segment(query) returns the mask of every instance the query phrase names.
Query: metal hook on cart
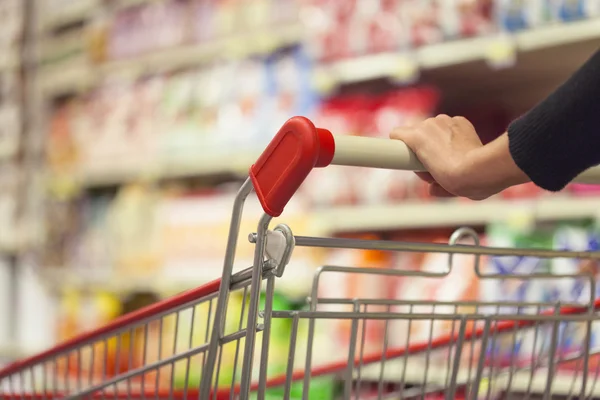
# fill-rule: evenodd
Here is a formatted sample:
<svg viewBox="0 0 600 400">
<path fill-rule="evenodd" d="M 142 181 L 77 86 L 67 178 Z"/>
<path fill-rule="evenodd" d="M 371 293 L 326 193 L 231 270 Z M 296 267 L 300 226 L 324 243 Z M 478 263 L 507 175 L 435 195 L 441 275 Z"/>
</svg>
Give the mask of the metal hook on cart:
<svg viewBox="0 0 600 400">
<path fill-rule="evenodd" d="M 295 245 L 295 238 L 291 229 L 287 224 L 279 224 L 272 230 L 267 231 L 266 239 L 265 252 L 268 258 L 267 262 L 275 263 L 275 276 L 282 277 L 285 269 L 291 258 Z M 249 243 L 256 243 L 257 239 L 257 233 L 251 233 L 248 237 Z"/>
<path fill-rule="evenodd" d="M 453 246 L 457 245 L 460 240 L 466 238 L 472 238 L 475 247 L 480 247 L 480 241 L 479 236 L 475 230 L 471 228 L 465 227 L 461 227 L 454 231 L 449 240 L 449 246 Z M 480 267 L 481 255 L 479 254 L 474 254 L 475 258 L 475 271 L 478 277 L 481 277 Z M 454 253 L 449 252 L 448 257 L 448 275 L 452 270 Z"/>
</svg>

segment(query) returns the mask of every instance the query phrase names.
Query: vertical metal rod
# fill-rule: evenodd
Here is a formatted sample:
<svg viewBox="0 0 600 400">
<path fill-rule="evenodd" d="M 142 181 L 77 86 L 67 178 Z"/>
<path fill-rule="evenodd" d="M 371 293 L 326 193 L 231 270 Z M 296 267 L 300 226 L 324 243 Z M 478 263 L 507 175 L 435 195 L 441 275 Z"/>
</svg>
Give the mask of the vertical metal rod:
<svg viewBox="0 0 600 400">
<path fill-rule="evenodd" d="M 389 334 L 388 336 L 389 319 L 386 318 L 384 328 L 384 341 L 382 351 L 382 357 L 380 371 L 378 386 L 378 400 L 382 398 L 383 392 L 384 371 L 387 359 L 387 353 Z M 387 313 L 391 312 L 391 307 L 389 304 L 387 307 Z"/>
<path fill-rule="evenodd" d="M 570 400 L 573 399 L 576 383 L 577 380 L 581 371 L 581 361 L 579 358 L 576 362 L 575 373 L 571 382 L 568 393 L 568 397 L 566 397 L 566 400 Z"/>
<path fill-rule="evenodd" d="M 43 400 L 47 400 L 47 393 L 49 392 L 48 383 L 48 369 L 49 367 L 46 362 L 42 363 L 42 380 Z"/>
<path fill-rule="evenodd" d="M 510 362 L 508 382 L 505 391 L 510 397 L 510 393 L 512 385 L 513 377 L 515 373 L 516 360 L 515 359 L 516 348 L 518 329 L 518 323 L 515 323 L 514 327 L 512 331 L 512 337 L 510 351 L 511 351 L 510 358 Z M 519 306 L 517 309 L 517 314 L 520 314 L 522 310 Z"/>
<path fill-rule="evenodd" d="M 8 388 L 8 392 L 11 393 L 15 393 L 15 391 L 14 386 L 12 380 L 13 382 L 13 375 L 9 375 L 7 380 L 8 382 L 7 384 Z"/>
<path fill-rule="evenodd" d="M 33 392 L 37 392 L 38 390 L 38 388 L 36 384 L 35 373 L 35 367 L 31 367 L 33 368 L 30 368 L 31 381 L 32 389 Z M 81 365 L 80 363 L 79 365 Z"/>
<path fill-rule="evenodd" d="M 160 361 L 162 358 L 162 351 L 163 329 L 163 317 L 159 317 L 159 326 L 158 349 L 158 360 Z M 156 370 L 155 385 L 156 395 L 155 400 L 159 400 L 158 394 L 159 396 L 160 380 L 160 374 L 163 367 L 158 367 Z M 176 354 L 175 351 L 175 345 L 173 349 L 172 355 Z M 174 386 L 174 382 L 172 381 L 170 386 L 172 387 Z M 173 367 L 171 370 L 172 374 L 170 375 L 173 376 Z M 176 335 L 174 341 L 176 341 Z M 174 363 L 173 366 L 174 368 Z"/>
<path fill-rule="evenodd" d="M 234 202 L 228 237 L 223 270 L 215 315 L 215 320 L 212 327 L 206 363 L 204 365 L 200 387 L 199 398 L 204 399 L 209 399 L 212 380 L 220 339 L 222 335 L 225 323 L 225 313 L 231 282 L 231 276 L 239 232 L 244 201 L 252 189 L 251 179 L 247 179 L 238 191 Z"/>
<path fill-rule="evenodd" d="M 316 322 L 314 318 L 310 318 L 308 324 L 309 324 L 308 329 L 307 346 L 305 364 L 305 371 L 311 371 L 312 367 L 312 353 L 314 337 L 315 326 Z M 310 374 L 305 373 L 303 381 L 303 400 L 307 399 L 310 383 Z M 310 311 L 316 311 L 316 299 L 311 297 L 311 304 Z"/>
<path fill-rule="evenodd" d="M 592 322 L 593 314 L 593 308 L 591 308 L 589 315 L 590 319 L 584 323 L 586 323 L 586 332 L 584 342 L 583 366 L 582 371 L 582 383 L 581 390 L 579 398 L 584 398 L 585 396 L 587 386 L 589 363 L 589 359 L 591 347 Z"/>
<path fill-rule="evenodd" d="M 65 361 L 64 382 L 64 390 L 67 395 L 70 391 L 69 378 L 70 360 L 69 353 L 68 351 L 65 355 Z"/>
<path fill-rule="evenodd" d="M 117 375 L 121 374 L 122 373 L 121 368 L 121 351 L 122 343 L 121 345 L 122 336 L 120 332 L 116 332 L 116 351 L 115 358 L 116 362 L 115 369 Z M 115 391 L 114 395 L 114 399 L 116 400 L 118 397 L 118 383 L 115 383 L 114 388 Z M 81 389 L 82 388 L 77 389 L 80 391 Z"/>
<path fill-rule="evenodd" d="M 143 347 L 142 358 L 142 365 L 145 366 L 147 365 L 147 358 L 148 336 L 148 324 L 145 324 L 144 327 Z M 146 372 L 143 372 L 141 378 L 141 385 L 142 389 L 141 393 L 142 395 L 142 399 L 145 400 L 146 397 L 144 387 L 145 389 L 145 382 Z M 103 376 L 103 380 L 104 382 L 104 378 Z"/>
<path fill-rule="evenodd" d="M 558 333 L 559 321 L 557 320 L 553 322 L 551 341 L 548 358 L 549 357 L 547 378 L 545 391 L 543 396 L 544 400 L 549 400 L 551 397 L 552 381 L 554 373 L 554 361 L 553 359 L 557 349 L 558 343 Z M 555 307 L 557 311 L 555 314 L 559 313 L 560 306 Z"/>
<path fill-rule="evenodd" d="M 77 385 L 75 390 L 80 391 L 81 391 L 81 388 L 83 377 L 82 378 L 83 372 L 83 368 L 81 364 L 81 348 L 79 348 L 75 351 L 77 351 Z M 119 359 L 118 355 L 119 351 L 117 347 L 117 363 Z"/>
<path fill-rule="evenodd" d="M 423 390 L 421 394 L 421 399 L 424 400 L 426 392 L 428 375 L 430 363 L 431 353 L 431 346 L 433 339 L 433 333 L 435 320 L 432 316 L 429 332 L 429 338 L 426 352 L 425 361 L 425 368 L 423 380 Z M 433 307 L 432 314 L 436 315 L 435 314 L 435 304 Z"/>
<path fill-rule="evenodd" d="M 529 380 L 525 400 L 529 399 L 531 395 L 533 380 L 535 375 L 536 369 L 537 360 L 535 359 L 536 355 L 537 342 L 539 334 L 540 322 L 536 321 L 534 325 L 534 333 L 533 348 L 531 358 L 531 367 Z M 537 314 L 541 313 L 541 306 L 537 306 Z M 541 348 L 540 351 L 541 353 Z"/>
<path fill-rule="evenodd" d="M 204 342 L 207 343 L 209 339 L 209 332 L 212 313 L 213 300 L 211 299 L 209 302 L 208 313 L 206 329 Z M 206 367 L 206 360 L 207 356 L 205 351 L 202 354 L 202 365 Z"/>
<path fill-rule="evenodd" d="M 496 368 L 494 363 L 496 362 L 496 343 L 498 335 L 497 333 L 497 329 L 499 321 L 497 320 L 493 323 L 497 326 L 493 333 L 492 331 L 491 346 L 491 351 L 489 373 L 489 382 L 487 386 L 486 395 L 486 399 L 490 398 L 492 388 L 495 376 L 494 377 L 494 373 Z M 496 314 L 500 314 L 500 306 L 497 306 Z"/>
<path fill-rule="evenodd" d="M 232 381 L 230 391 L 230 400 L 233 400 L 235 385 L 237 374 L 238 361 L 240 344 L 240 338 L 236 342 L 236 346 L 234 358 L 233 372 L 232 377 Z M 240 313 L 240 317 L 238 326 L 238 330 L 241 331 L 243 327 L 247 294 L 247 286 L 245 286 L 242 297 L 242 304 Z"/>
<path fill-rule="evenodd" d="M 94 383 L 93 378 L 94 380 L 94 374 L 95 354 L 95 350 L 93 342 L 90 346 L 91 353 L 90 358 L 90 364 L 88 374 L 88 386 L 92 386 Z"/>
<path fill-rule="evenodd" d="M 598 376 L 600 372 L 600 363 L 598 363 L 596 367 L 595 375 L 594 376 L 594 380 L 590 388 L 590 393 L 589 398 L 592 398 L 595 390 L 596 385 L 598 380 Z"/>
<path fill-rule="evenodd" d="M 254 347 L 257 330 L 258 307 L 260 298 L 262 278 L 263 263 L 265 250 L 267 229 L 272 217 L 264 213 L 259 222 L 257 228 L 257 238 L 255 246 L 254 261 L 250 289 L 250 301 L 248 309 L 247 328 L 247 332 L 244 350 L 240 391 L 240 400 L 247 400 L 249 395 L 251 384 Z"/>
<path fill-rule="evenodd" d="M 475 340 L 471 338 L 470 343 L 469 360 L 468 365 L 467 382 L 470 382 L 473 369 L 475 350 Z M 471 334 L 474 339 L 476 330 L 477 325 L 476 320 L 472 325 Z M 470 394 L 471 388 L 469 385 L 465 390 L 465 394 L 468 398 L 468 394 Z M 476 312 L 480 312 L 479 307 L 476 307 Z M 479 352 L 482 354 L 485 354 L 483 353 Z"/>
<path fill-rule="evenodd" d="M 217 400 L 217 394 L 219 386 L 219 377 L 221 369 L 220 366 L 221 366 L 222 358 L 224 350 L 224 345 L 223 345 L 221 346 L 220 346 L 218 359 L 216 373 L 214 385 L 213 398 L 213 400 Z"/>
<path fill-rule="evenodd" d="M 410 344 L 410 336 L 412 321 L 412 319 L 409 319 L 408 322 L 406 339 L 404 357 L 403 364 L 403 368 L 401 376 L 400 385 L 401 385 L 400 392 L 400 399 L 404 398 L 405 382 L 407 368 L 409 357 L 408 359 L 409 351 L 408 351 Z M 414 310 L 413 304 L 410 304 L 409 309 L 409 314 L 412 314 Z"/>
<path fill-rule="evenodd" d="M 284 400 L 290 400 L 290 395 L 294 365 L 294 361 L 296 345 L 298 328 L 299 322 L 299 317 L 298 313 L 294 313 L 292 323 L 292 330 L 290 340 L 290 344 L 288 356 L 288 363 L 286 373 L 286 378 L 284 392 Z M 305 374 L 310 375 L 310 371 L 305 371 Z"/>
<path fill-rule="evenodd" d="M 188 393 L 189 379 L 191 363 L 191 357 L 187 357 L 186 362 L 186 373 L 185 377 L 184 386 L 183 397 L 187 399 Z M 188 349 L 191 349 L 193 345 L 193 334 L 195 327 L 195 317 L 196 305 L 192 306 L 191 325 L 188 341 Z M 173 370 L 175 367 L 173 364 Z"/>
<path fill-rule="evenodd" d="M 177 354 L 177 344 L 179 333 L 179 325 L 180 313 L 179 310 L 176 314 L 175 319 L 174 336 L 172 349 L 172 354 Z M 171 382 L 169 392 L 169 398 L 172 398 L 175 384 L 175 368 L 176 364 L 172 363 L 171 367 L 171 371 L 170 382 Z M 191 332 L 193 329 L 193 324 L 190 330 Z"/>
<path fill-rule="evenodd" d="M 258 395 L 258 399 L 264 398 L 266 387 L 268 358 L 269 352 L 271 324 L 271 313 L 273 304 L 274 288 L 274 283 L 275 277 L 271 275 L 267 280 L 265 299 L 265 307 L 263 317 L 263 323 L 264 325 L 262 335 L 262 341 L 260 362 Z"/>
<path fill-rule="evenodd" d="M 53 393 L 52 398 L 56 398 L 58 394 L 58 361 L 56 357 L 54 358 L 53 369 Z"/>
<path fill-rule="evenodd" d="M 486 349 L 491 325 L 491 321 L 488 317 L 485 322 L 481 345 L 482 356 L 479 358 L 476 373 L 475 379 L 471 395 L 471 400 L 477 400 L 478 396 L 479 388 L 483 374 L 483 371 L 485 363 L 485 356 L 484 356 Z"/>
<path fill-rule="evenodd" d="M 451 371 L 452 357 L 448 357 L 447 363 L 446 382 L 446 387 L 448 387 L 450 379 L 451 379 Z M 456 322 L 458 321 L 453 320 L 452 323 L 451 327 L 450 338 L 454 338 L 456 327 Z M 458 314 L 458 305 L 454 305 L 454 309 L 453 314 Z M 452 344 L 450 344 L 449 349 L 450 352 L 452 349 Z"/>
<path fill-rule="evenodd" d="M 456 348 L 454 354 L 453 366 L 452 368 L 450 381 L 447 386 L 448 388 L 446 396 L 446 400 L 451 400 L 455 399 L 458 374 L 460 367 L 461 358 L 464 339 L 466 333 L 466 329 L 467 321 L 464 315 L 460 322 L 459 332 L 456 344 Z"/>
<path fill-rule="evenodd" d="M 36 391 L 33 389 L 28 389 L 27 384 L 25 377 L 25 371 L 21 371 L 20 375 L 21 383 L 20 394 L 21 400 L 25 400 L 25 392 L 28 390 L 32 390 L 30 391 L 34 392 Z"/>
<path fill-rule="evenodd" d="M 132 368 L 133 364 L 133 357 L 134 349 L 133 347 L 135 331 L 134 327 L 132 327 L 131 329 L 130 327 L 128 334 L 129 334 L 128 355 L 128 370 L 129 372 Z M 128 398 L 131 398 L 131 392 L 132 386 L 131 388 L 132 381 L 131 383 L 131 378 L 127 378 L 127 392 Z"/>
<path fill-rule="evenodd" d="M 361 380 L 362 376 L 362 367 L 364 356 L 364 352 L 366 336 L 366 331 L 367 319 L 361 319 L 361 334 L 360 343 L 359 358 L 359 362 L 357 368 L 357 374 L 355 394 L 355 398 L 358 400 L 362 384 Z M 364 304 L 364 312 L 367 313 L 367 309 L 368 305 Z"/>
<path fill-rule="evenodd" d="M 104 352 L 103 363 L 101 380 L 102 382 L 106 381 L 107 377 L 108 355 L 108 340 L 104 339 L 103 343 L 104 347 Z M 102 388 L 101 394 L 101 398 L 104 400 L 105 398 L 105 388 Z"/>
<path fill-rule="evenodd" d="M 9 342 L 11 345 L 19 343 L 18 324 L 18 317 L 19 299 L 18 290 L 19 286 L 18 265 L 18 261 L 16 256 L 12 255 L 12 256 L 7 257 L 9 274 L 8 297 L 9 305 L 7 318 L 9 330 L 8 334 L 9 336 Z"/>
<path fill-rule="evenodd" d="M 345 393 L 344 398 L 346 399 L 350 399 L 352 391 L 353 377 L 354 362 L 355 356 L 355 351 L 357 339 L 358 331 L 358 324 L 359 320 L 357 318 L 352 320 L 351 327 L 351 331 L 349 345 L 348 361 L 346 374 L 345 378 L 344 393 Z M 354 312 L 359 312 L 360 308 L 359 304 L 355 300 L 354 307 Z M 303 398 L 308 395 L 308 393 L 303 393 Z"/>
</svg>

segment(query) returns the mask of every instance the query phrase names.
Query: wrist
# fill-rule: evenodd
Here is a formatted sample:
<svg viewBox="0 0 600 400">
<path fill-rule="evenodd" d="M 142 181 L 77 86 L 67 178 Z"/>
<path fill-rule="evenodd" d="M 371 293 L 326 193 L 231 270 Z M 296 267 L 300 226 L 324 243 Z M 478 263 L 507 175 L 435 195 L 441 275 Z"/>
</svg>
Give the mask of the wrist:
<svg viewBox="0 0 600 400">
<path fill-rule="evenodd" d="M 464 174 L 466 182 L 466 190 L 473 194 L 469 197 L 476 199 L 483 199 L 496 194 L 510 187 L 529 182 L 529 178 L 515 163 L 510 153 L 508 142 L 508 136 L 504 134 L 493 141 L 473 151 L 467 155 L 467 165 L 470 170 L 469 173 Z"/>
</svg>

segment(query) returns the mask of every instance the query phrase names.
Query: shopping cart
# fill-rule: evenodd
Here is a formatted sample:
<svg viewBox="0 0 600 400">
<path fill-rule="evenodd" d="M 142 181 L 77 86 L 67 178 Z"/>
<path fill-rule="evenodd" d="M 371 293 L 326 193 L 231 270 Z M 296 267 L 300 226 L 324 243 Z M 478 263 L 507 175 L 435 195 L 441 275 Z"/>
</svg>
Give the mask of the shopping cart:
<svg viewBox="0 0 600 400">
<path fill-rule="evenodd" d="M 583 398 L 597 393 L 596 383 L 600 367 L 592 340 L 600 301 L 594 300 L 595 282 L 593 275 L 536 273 L 526 275 L 493 273 L 480 266 L 481 256 L 513 256 L 551 259 L 557 257 L 600 260 L 600 253 L 482 247 L 474 230 L 463 228 L 454 233 L 447 244 L 294 236 L 290 227 L 282 224 L 269 230 L 271 219 L 278 216 L 312 169 L 330 164 L 411 170 L 423 169 L 417 159 L 402 142 L 360 137 L 335 137 L 300 116 L 288 120 L 250 170 L 250 178 L 242 185 L 234 202 L 222 278 L 122 317 L 97 330 L 79 336 L 42 353 L 0 369 L 0 399 L 99 398 L 198 399 L 265 398 L 284 399 L 387 398 L 529 398 L 537 394 L 547 398 L 559 395 Z M 511 302 L 403 300 L 325 297 L 318 288 L 326 274 L 359 274 L 408 279 L 445 279 L 452 271 L 454 258 L 472 254 L 476 276 L 482 280 L 539 280 L 576 279 L 589 285 L 589 299 L 575 303 L 532 301 Z M 291 310 L 274 307 L 275 286 L 297 246 L 401 252 L 447 253 L 449 263 L 441 271 L 424 271 L 324 266 L 316 271 L 307 307 Z M 232 274 L 233 265 L 244 201 L 253 188 L 265 212 L 249 239 L 255 246 L 253 267 Z M 324 363 L 321 339 L 327 338 L 328 320 L 348 322 L 346 346 L 338 342 L 339 350 Z M 366 337 L 369 324 L 381 324 L 383 332 L 381 348 L 373 350 Z M 580 342 L 566 352 L 563 345 L 565 326 L 580 332 Z M 583 182 L 600 182 L 600 171 L 592 168 L 577 179 Z M 285 325 L 287 336 L 274 342 L 271 331 Z M 417 337 L 410 333 L 415 325 L 427 326 L 428 335 Z M 404 324 L 404 334 L 389 334 L 391 324 Z M 472 245 L 462 244 L 464 239 L 473 241 Z"/>
</svg>

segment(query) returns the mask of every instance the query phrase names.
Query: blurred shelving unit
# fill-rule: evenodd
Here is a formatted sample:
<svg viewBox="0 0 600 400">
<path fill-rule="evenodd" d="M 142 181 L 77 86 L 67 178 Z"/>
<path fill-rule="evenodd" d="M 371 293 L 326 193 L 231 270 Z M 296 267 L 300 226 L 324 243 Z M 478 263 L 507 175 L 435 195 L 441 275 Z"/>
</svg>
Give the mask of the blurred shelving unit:
<svg viewBox="0 0 600 400">
<path fill-rule="evenodd" d="M 199 264 L 198 271 L 193 278 L 187 277 L 166 277 L 162 274 L 143 276 L 116 276 L 112 275 L 95 277 L 91 274 L 75 274 L 71 271 L 67 271 L 63 268 L 48 268 L 42 272 L 46 287 L 55 294 L 59 294 L 66 290 L 72 289 L 90 293 L 108 292 L 121 296 L 137 292 L 153 292 L 164 296 L 168 296 L 198 287 L 220 278 L 222 271 L 218 268 L 203 268 Z M 287 269 L 283 277 L 279 278 L 277 282 L 278 289 L 295 298 L 303 299 L 310 289 L 315 269 L 304 266 L 294 266 Z"/>
<path fill-rule="evenodd" d="M 99 6 L 100 0 L 69 0 L 64 2 L 61 6 L 54 7 L 47 3 L 39 2 L 41 3 L 39 28 L 42 32 L 46 32 L 62 28 L 62 27 L 87 20 L 93 16 Z M 50 7 L 45 7 L 47 5 Z"/>
<path fill-rule="evenodd" d="M 439 203 L 407 203 L 398 205 L 378 206 L 359 206 L 318 209 L 306 215 L 307 224 L 314 233 L 326 236 L 347 233 L 409 229 L 422 229 L 439 227 L 483 226 L 495 222 L 505 222 L 521 226 L 538 222 L 589 219 L 597 219 L 600 215 L 600 210 L 596 198 L 570 198 L 566 196 L 556 196 L 542 199 L 517 201 L 493 200 L 483 202 L 451 201 Z M 220 276 L 219 268 L 203 268 L 200 264 L 194 277 L 168 277 L 160 273 L 141 276 L 124 276 L 112 274 L 103 274 L 95 277 L 93 273 L 82 274 L 65 268 L 46 268 L 43 272 L 44 281 L 52 291 L 59 292 L 65 288 L 76 288 L 87 291 L 108 291 L 116 293 L 126 293 L 140 291 L 152 291 L 160 293 L 174 293 L 207 283 Z M 288 293 L 308 293 L 315 269 L 306 267 L 289 267 L 286 271 L 282 279 L 278 279 L 278 288 Z M 281 222 L 287 221 L 283 215 Z"/>
<path fill-rule="evenodd" d="M 502 60 L 521 53 L 580 43 L 587 41 L 600 39 L 600 19 L 592 19 L 564 24 L 557 24 L 545 27 L 539 27 L 512 34 L 501 34 L 478 38 L 465 39 L 424 46 L 405 53 L 383 53 L 370 56 L 365 56 L 324 64 L 317 69 L 318 79 L 340 84 L 351 83 L 384 77 L 403 79 L 409 78 L 420 70 L 430 70 L 480 61 L 484 61 L 493 65 Z"/>
<path fill-rule="evenodd" d="M 552 197 L 528 200 L 490 200 L 479 202 L 472 202 L 463 200 L 434 202 L 406 203 L 395 205 L 351 206 L 317 210 L 312 217 L 322 230 L 330 233 L 372 231 L 440 227 L 483 226 L 493 222 L 512 221 L 533 222 L 556 221 L 574 219 L 595 219 L 600 217 L 600 209 L 597 198 L 570 198 L 566 196 L 550 196 Z"/>
<path fill-rule="evenodd" d="M 244 151 L 229 153 L 204 155 L 193 162 L 185 162 L 167 161 L 163 162 L 159 160 L 153 165 L 151 170 L 130 168 L 98 169 L 83 170 L 75 178 L 79 187 L 90 188 L 108 186 L 116 186 L 127 183 L 150 180 L 156 181 L 189 177 L 209 177 L 217 175 L 231 175 L 237 177 L 247 176 L 250 167 L 260 154 L 260 151 Z"/>
<path fill-rule="evenodd" d="M 278 48 L 298 43 L 300 39 L 302 30 L 300 25 L 296 24 L 285 28 L 249 34 L 242 37 L 234 37 L 216 40 L 203 44 L 183 45 L 176 47 L 151 52 L 129 59 L 99 63 L 94 63 L 84 58 L 62 62 L 42 68 L 41 87 L 48 97 L 73 93 L 82 93 L 95 87 L 105 79 L 118 77 L 130 80 L 134 80 L 147 75 L 163 73 L 193 67 L 216 59 L 229 58 L 242 58 L 254 55 L 267 54 Z"/>
<path fill-rule="evenodd" d="M 8 361 L 28 353 L 20 347 L 17 324 L 19 319 L 19 272 L 26 257 L 32 250 L 34 236 L 30 228 L 32 206 L 38 199 L 33 195 L 34 177 L 37 165 L 33 161 L 34 149 L 31 144 L 36 121 L 36 99 L 34 86 L 36 70 L 33 54 L 35 50 L 35 44 L 32 38 L 35 25 L 34 7 L 33 2 L 5 1 L 0 7 L 3 16 L 0 49 L 0 169 L 2 173 L 1 183 L 0 220 L 2 225 L 0 237 L 0 264 L 2 280 L 0 280 L 2 297 L 0 307 L 3 311 L 0 317 L 0 324 L 4 329 L 0 329 L 0 362 Z"/>
<path fill-rule="evenodd" d="M 471 102 L 484 101 L 493 93 L 493 98 L 504 98 L 516 108 L 522 109 L 540 98 L 582 62 L 588 52 L 600 43 L 600 18 L 537 28 L 509 35 L 457 40 L 418 48 L 411 54 L 385 53 L 322 64 L 316 68 L 314 78 L 316 86 L 330 89 L 344 84 L 361 82 L 383 77 L 398 78 L 422 70 L 428 80 L 443 87 L 450 107 L 461 104 L 466 95 Z M 302 35 L 302 26 L 298 24 L 271 32 L 253 33 L 246 37 L 235 37 L 197 45 L 186 45 L 145 54 L 134 58 L 95 64 L 81 56 L 43 67 L 41 71 L 41 86 L 47 98 L 72 93 L 84 93 L 109 77 L 120 77 L 131 81 L 152 74 L 179 70 L 224 57 L 243 58 L 253 54 L 267 54 L 274 49 L 300 42 Z M 198 158 L 198 162 L 181 165 L 163 165 L 160 160 L 149 170 L 104 170 L 82 171 L 76 180 L 83 187 L 130 182 L 138 178 L 154 179 L 221 174 L 245 174 L 259 151 L 228 155 L 233 162 L 211 157 Z M 491 70 L 487 64 L 499 56 L 495 53 L 506 55 L 512 52 L 523 59 L 516 66 L 497 73 L 497 80 L 486 79 Z M 524 86 L 524 76 L 531 76 L 530 71 L 537 71 L 536 78 Z M 560 66 L 548 61 L 558 57 L 565 60 Z M 477 62 L 485 62 L 482 67 Z M 456 82 L 462 82 L 457 88 Z"/>
<path fill-rule="evenodd" d="M 439 86 L 444 93 L 444 110 L 466 102 L 477 103 L 494 98 L 517 110 L 529 107 L 576 68 L 600 43 L 600 18 L 553 24 L 508 34 L 456 40 L 422 46 L 410 51 L 360 56 L 333 62 L 319 62 L 312 74 L 313 84 L 320 94 L 327 95 L 346 86 L 386 79 L 393 85 L 412 83 L 417 79 Z M 59 12 L 43 13 L 37 27 L 39 47 L 35 53 L 36 90 L 42 104 L 38 124 L 46 128 L 54 104 L 71 97 L 85 97 L 108 81 L 134 82 L 155 75 L 167 75 L 204 66 L 216 61 L 245 59 L 252 56 L 266 56 L 277 50 L 303 43 L 307 34 L 305 25 L 295 23 L 201 43 L 185 43 L 116 60 L 99 57 L 89 49 L 92 36 L 87 28 L 97 15 L 101 19 L 129 8 L 142 7 L 162 0 L 73 0 Z M 523 225 L 536 222 L 600 218 L 599 199 L 559 195 L 519 201 L 496 199 L 480 202 L 457 201 L 429 202 L 406 201 L 400 204 L 377 204 L 319 207 L 306 212 L 305 219 L 314 233 L 324 235 L 446 227 L 483 226 L 497 221 Z M 79 168 L 68 177 L 79 190 L 90 191 L 117 188 L 140 182 L 182 181 L 186 178 L 197 178 L 207 189 L 217 176 L 227 175 L 229 180 L 237 181 L 244 176 L 261 151 L 239 150 L 216 152 L 211 150 L 190 161 L 156 159 L 147 168 L 128 167 L 123 159 L 93 168 Z M 53 267 L 45 265 L 39 268 L 39 278 L 53 296 L 71 288 L 83 292 L 111 292 L 119 296 L 135 292 L 176 293 L 208 282 L 220 276 L 220 269 L 199 267 L 194 277 L 167 277 L 157 273 L 120 275 L 107 266 L 106 273 L 96 275 L 84 269 L 66 265 Z M 302 297 L 312 284 L 312 268 L 288 268 L 276 285 L 279 290 Z M 18 343 L 0 344 L 0 356 L 19 357 L 27 353 Z M 419 383 L 423 377 L 423 368 L 411 368 L 409 380 Z M 444 378 L 448 371 L 430 367 L 430 379 Z M 566 378 L 558 374 L 554 387 L 568 387 Z M 0 65 L 17 66 L 20 60 L 6 58 Z M 5 249 L 13 254 L 25 246 L 19 243 Z M 518 376 L 512 383 L 514 388 L 527 382 Z M 54 177 L 48 174 L 42 181 L 51 187 Z M 545 384 L 534 379 L 534 388 L 545 389 Z M 391 378 L 398 367 L 391 366 L 386 372 Z M 44 134 L 43 129 L 38 138 L 43 150 Z M 39 165 L 44 165 L 44 155 L 39 153 Z"/>
</svg>

